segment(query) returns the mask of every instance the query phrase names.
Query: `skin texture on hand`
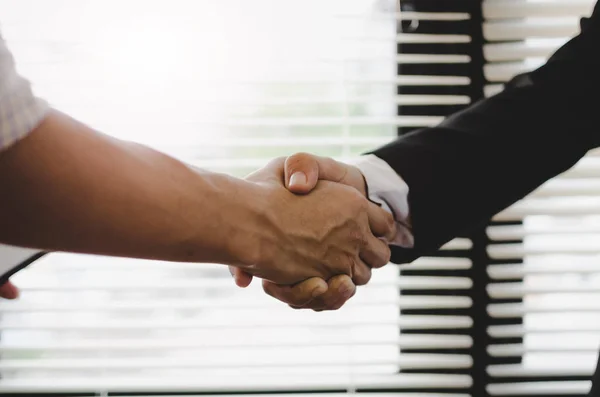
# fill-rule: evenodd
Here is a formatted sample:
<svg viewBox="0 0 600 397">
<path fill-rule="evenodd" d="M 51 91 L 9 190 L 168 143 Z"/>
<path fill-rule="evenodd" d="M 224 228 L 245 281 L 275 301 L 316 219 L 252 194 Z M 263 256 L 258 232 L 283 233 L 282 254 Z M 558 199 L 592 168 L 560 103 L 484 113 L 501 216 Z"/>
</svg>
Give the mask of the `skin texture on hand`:
<svg viewBox="0 0 600 397">
<path fill-rule="evenodd" d="M 370 279 L 371 269 L 385 265 L 389 261 L 390 251 L 386 243 L 376 237 L 373 233 L 390 234 L 394 228 L 394 223 L 389 214 L 370 202 L 357 189 L 338 183 L 322 181 L 307 195 L 297 195 L 292 193 L 284 186 L 283 177 L 285 164 L 282 157 L 271 162 L 264 168 L 248 176 L 247 180 L 267 189 L 264 225 L 257 233 L 261 235 L 260 244 L 264 249 L 258 255 L 256 266 L 240 267 L 248 273 L 279 284 L 292 285 L 313 277 L 328 279 L 337 275 L 348 275 L 359 285 L 364 284 Z"/>
<path fill-rule="evenodd" d="M 360 171 L 355 167 L 341 163 L 331 159 L 303 153 L 300 153 L 289 157 L 285 160 L 284 175 L 278 177 L 283 177 L 286 187 L 291 191 L 297 194 L 309 194 L 321 179 L 349 186 L 359 191 L 362 196 L 366 195 L 366 187 L 364 178 Z M 316 311 L 329 310 L 336 310 L 343 306 L 356 292 L 356 285 L 349 276 L 340 275 L 331 278 L 326 281 L 321 278 L 311 278 L 293 286 L 279 285 L 263 280 L 263 289 L 269 295 L 295 308 L 311 309 Z M 240 269 L 229 267 L 238 287 L 246 287 L 251 283 L 252 277 Z M 395 232 L 393 219 L 390 215 L 387 220 L 391 225 L 386 232 L 381 229 L 372 231 L 376 236 L 388 241 L 394 238 Z M 270 169 L 269 172 L 277 172 L 277 169 Z"/>
</svg>

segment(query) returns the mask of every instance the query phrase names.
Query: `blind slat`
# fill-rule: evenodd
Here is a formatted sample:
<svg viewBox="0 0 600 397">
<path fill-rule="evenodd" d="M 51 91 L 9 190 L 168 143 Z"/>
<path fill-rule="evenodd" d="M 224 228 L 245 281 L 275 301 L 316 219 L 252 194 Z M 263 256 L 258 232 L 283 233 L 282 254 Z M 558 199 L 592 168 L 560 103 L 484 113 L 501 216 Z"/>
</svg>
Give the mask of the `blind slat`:
<svg viewBox="0 0 600 397">
<path fill-rule="evenodd" d="M 525 366 L 509 364 L 505 365 L 495 365 L 488 367 L 488 373 L 494 377 L 530 377 L 534 376 L 541 377 L 547 377 L 568 376 L 587 375 L 591 376 L 593 373 L 593 362 L 586 365 L 581 365 L 581 363 L 571 363 L 568 367 L 561 363 L 556 367 L 538 368 L 533 368 Z"/>
<path fill-rule="evenodd" d="M 564 17 L 566 16 L 577 17 L 581 15 L 589 15 L 593 8 L 595 0 L 570 0 L 566 2 L 559 0 L 526 1 L 518 0 L 495 0 L 491 1 L 487 0 L 483 2 L 483 14 L 485 19 L 516 19 L 532 17 Z"/>
<path fill-rule="evenodd" d="M 175 357 L 171 358 L 158 356 L 134 359 L 126 358 L 61 359 L 48 359 L 40 358 L 32 360 L 22 359 L 15 360 L 3 359 L 0 363 L 0 368 L 6 371 L 19 370 L 76 370 L 93 369 L 100 370 L 104 369 L 111 370 L 143 369 L 206 368 L 215 369 L 222 368 L 233 369 L 252 368 L 259 369 L 289 367 L 308 367 L 316 372 L 324 368 L 348 365 L 363 366 L 392 365 L 404 369 L 445 368 L 469 368 L 473 362 L 469 355 L 417 354 L 405 353 L 402 357 L 391 360 L 372 360 L 357 358 L 352 358 L 350 363 L 346 357 L 321 360 L 307 359 L 300 357 L 287 361 L 277 360 L 263 355 L 259 357 L 254 356 L 248 357 L 243 356 L 222 358 L 213 356 L 207 358 Z"/>
<path fill-rule="evenodd" d="M 205 329 L 229 329 L 233 327 L 237 329 L 255 329 L 267 327 L 274 329 L 294 329 L 300 326 L 315 328 L 332 328 L 343 329 L 349 327 L 363 328 L 373 326 L 394 326 L 409 329 L 427 329 L 468 328 L 472 326 L 472 320 L 465 316 L 424 316 L 410 315 L 396 320 L 382 321 L 351 321 L 323 322 L 316 317 L 309 321 L 300 317 L 296 320 L 283 323 L 277 319 L 266 320 L 262 322 L 252 322 L 248 321 L 243 324 L 233 324 L 225 322 L 207 324 L 206 321 L 170 321 L 166 319 L 151 321 L 147 320 L 133 321 L 116 321 L 110 324 L 104 321 L 100 322 L 65 322 L 58 324 L 44 319 L 28 322 L 10 321 L 6 320 L 0 323 L 0 330 L 37 330 L 41 331 L 50 330 L 134 330 Z"/>
<path fill-rule="evenodd" d="M 492 284 L 487 287 L 487 291 L 491 297 L 498 299 L 517 298 L 521 298 L 528 294 L 545 294 L 568 293 L 575 294 L 592 293 L 598 290 L 598 286 L 590 286 L 586 288 L 578 286 L 558 285 L 555 283 L 547 285 L 525 285 L 522 283 L 503 283 L 501 284 Z"/>
<path fill-rule="evenodd" d="M 532 44 L 525 42 L 511 42 L 507 43 L 500 43 L 486 44 L 484 47 L 484 54 L 486 61 L 491 62 L 523 61 L 528 58 L 546 58 L 556 50 L 557 46 L 555 43 L 540 43 Z"/>
<path fill-rule="evenodd" d="M 570 273 L 576 274 L 579 273 L 598 273 L 599 271 L 596 259 L 592 257 L 587 260 L 592 263 L 581 263 L 584 259 L 578 258 L 569 264 L 567 270 L 564 262 L 557 263 L 557 260 L 550 259 L 540 264 L 528 264 L 527 266 L 519 265 L 492 265 L 488 267 L 488 271 L 491 277 L 495 279 L 502 279 L 521 278 L 526 275 L 564 274 L 566 270 Z"/>
<path fill-rule="evenodd" d="M 80 283 L 68 285 L 62 285 L 52 281 L 44 280 L 28 278 L 23 280 L 21 288 L 25 291 L 91 291 L 95 290 L 110 291 L 146 291 L 174 290 L 181 291 L 188 290 L 193 291 L 202 288 L 217 288 L 232 287 L 232 280 L 226 278 L 209 280 L 195 279 L 191 280 L 179 279 L 169 280 L 152 278 L 147 280 L 138 279 L 134 281 L 116 282 L 102 281 L 91 283 Z M 466 288 L 471 287 L 471 280 L 465 277 L 412 277 L 408 279 L 400 278 L 395 281 L 383 282 L 374 282 L 370 289 L 387 287 L 412 289 L 436 288 L 443 289 Z"/>
<path fill-rule="evenodd" d="M 557 304 L 553 301 L 552 304 L 547 304 L 545 305 L 541 303 L 535 304 L 492 304 L 488 306 L 488 311 L 492 317 L 503 318 L 507 318 L 521 316 L 530 313 L 553 312 L 563 312 L 575 310 L 579 312 L 600 312 L 600 304 L 586 304 L 583 302 L 565 302 L 562 304 Z"/>
<path fill-rule="evenodd" d="M 242 341 L 236 342 L 214 340 L 216 341 L 178 340 L 153 338 L 149 340 L 124 338 L 117 340 L 112 339 L 87 341 L 67 341 L 63 343 L 50 341 L 42 343 L 29 343 L 17 345 L 0 343 L 0 351 L 5 353 L 30 351 L 67 352 L 95 352 L 99 350 L 112 351 L 151 350 L 194 349 L 198 348 L 207 349 L 254 349 L 258 347 L 270 349 L 329 346 L 352 346 L 356 347 L 373 345 L 406 348 L 435 349 L 450 348 L 469 348 L 472 344 L 471 337 L 458 335 L 431 335 L 402 335 L 394 339 L 372 338 L 366 338 L 360 339 L 356 338 L 348 339 L 343 335 L 338 335 L 327 339 L 304 341 L 293 340 L 280 342 L 273 341 L 271 337 L 260 340 L 255 340 L 251 346 Z"/>
<path fill-rule="evenodd" d="M 150 301 L 122 301 L 114 303 L 101 303 L 97 304 L 76 302 L 62 302 L 50 303 L 38 302 L 24 303 L 18 302 L 14 304 L 6 303 L 1 304 L 0 309 L 3 313 L 44 312 L 112 312 L 143 311 L 166 309 L 176 310 L 217 308 L 221 310 L 236 310 L 243 309 L 249 311 L 256 309 L 264 309 L 265 301 L 251 301 L 246 303 L 228 302 L 208 302 L 204 300 L 184 299 L 186 300 L 162 300 L 158 302 Z M 416 308 L 441 308 L 468 307 L 472 304 L 469 298 L 460 296 L 452 297 L 420 296 L 416 297 L 402 296 L 394 299 L 384 300 L 375 299 L 357 303 L 353 302 L 348 303 L 352 308 L 356 307 L 369 306 L 379 307 L 389 305 L 405 309 Z"/>
<path fill-rule="evenodd" d="M 544 396 L 561 395 L 585 395 L 590 390 L 591 381 L 564 381 L 560 382 L 556 381 L 547 381 L 545 382 L 530 382 L 508 383 L 493 384 L 488 387 L 490 394 L 494 396 L 535 396 L 540 395 Z"/>
<path fill-rule="evenodd" d="M 502 212 L 493 218 L 497 220 L 507 220 L 520 219 L 529 215 L 549 215 L 560 216 L 591 215 L 600 214 L 600 202 L 596 202 L 592 200 L 579 201 L 575 202 L 569 201 L 560 201 L 535 200 L 531 199 L 519 203 Z"/>
<path fill-rule="evenodd" d="M 202 378 L 186 376 L 164 378 L 131 376 L 126 379 L 98 375 L 93 377 L 64 379 L 56 379 L 55 377 L 37 378 L 29 380 L 0 380 L 0 391 L 5 393 L 14 392 L 44 393 L 51 389 L 59 393 L 79 393 L 91 390 L 118 390 L 123 392 L 139 390 L 139 385 L 146 385 L 147 389 L 159 392 L 206 392 L 223 392 L 222 386 L 232 377 L 206 377 Z M 331 390 L 338 391 L 345 388 L 348 382 L 347 376 L 317 375 L 302 378 L 286 376 L 279 376 L 275 378 L 264 376 L 243 377 L 243 381 L 238 384 L 228 384 L 228 388 L 233 392 L 290 390 L 299 391 L 308 389 L 315 390 Z M 467 387 L 472 383 L 470 377 L 463 375 L 440 375 L 433 378 L 429 375 L 398 375 L 374 376 L 355 374 L 352 379 L 352 384 L 358 388 L 365 389 L 379 387 L 391 389 L 412 388 L 437 388 L 460 389 Z"/>
<path fill-rule="evenodd" d="M 555 38 L 572 37 L 578 33 L 579 25 L 579 18 L 573 17 L 567 20 L 539 21 L 531 21 L 527 23 L 507 21 L 497 22 L 487 22 L 483 24 L 484 36 L 491 41 L 498 41 L 521 40 L 532 38 Z"/>
</svg>

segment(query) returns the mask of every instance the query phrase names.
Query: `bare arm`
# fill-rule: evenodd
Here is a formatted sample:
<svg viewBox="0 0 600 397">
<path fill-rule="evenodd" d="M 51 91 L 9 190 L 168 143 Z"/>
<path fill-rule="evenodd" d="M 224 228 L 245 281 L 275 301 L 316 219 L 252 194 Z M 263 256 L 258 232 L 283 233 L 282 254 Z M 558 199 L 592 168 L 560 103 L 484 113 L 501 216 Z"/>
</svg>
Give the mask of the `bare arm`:
<svg viewBox="0 0 600 397">
<path fill-rule="evenodd" d="M 0 154 L 0 220 L 0 242 L 49 250 L 87 253 L 178 261 L 209 262 L 240 266 L 251 274 L 283 284 L 292 284 L 314 276 L 350 275 L 358 283 L 365 283 L 370 278 L 370 266 L 382 266 L 389 258 L 389 248 L 371 234 L 370 226 L 384 234 L 393 229 L 393 222 L 384 211 L 367 202 L 358 191 L 338 184 L 323 183 L 309 195 L 300 197 L 289 192 L 283 184 L 283 178 L 272 177 L 273 173 L 258 172 L 251 176 L 252 182 L 194 169 L 172 158 L 143 146 L 105 136 L 56 111 L 51 111 L 38 127 L 22 140 Z M 283 170 L 283 161 L 276 160 L 269 165 Z"/>
<path fill-rule="evenodd" d="M 0 154 L 0 220 L 0 241 L 12 244 L 54 250 L 180 261 L 235 263 L 245 262 L 243 247 L 232 246 L 240 234 L 260 222 L 260 197 L 254 184 L 219 174 L 203 173 L 161 153 L 134 143 L 118 140 L 99 133 L 59 112 L 51 111 L 48 117 L 25 139 Z"/>
</svg>

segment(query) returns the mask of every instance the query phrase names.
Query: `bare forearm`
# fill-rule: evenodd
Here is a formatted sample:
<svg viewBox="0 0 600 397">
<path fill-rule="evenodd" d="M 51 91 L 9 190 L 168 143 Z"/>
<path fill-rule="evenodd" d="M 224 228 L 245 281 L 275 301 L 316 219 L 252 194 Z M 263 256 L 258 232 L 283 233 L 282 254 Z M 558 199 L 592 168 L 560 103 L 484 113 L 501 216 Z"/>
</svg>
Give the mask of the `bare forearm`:
<svg viewBox="0 0 600 397">
<path fill-rule="evenodd" d="M 235 237 L 258 222 L 258 216 L 252 203 L 258 200 L 253 184 L 222 175 L 199 172 L 172 158 L 137 144 L 117 140 L 98 133 L 60 113 L 54 111 L 40 126 L 21 142 L 0 155 L 0 220 L 0 242 L 51 250 L 181 261 L 235 263 L 241 262 L 245 247 L 233 246 L 241 241 Z"/>
</svg>

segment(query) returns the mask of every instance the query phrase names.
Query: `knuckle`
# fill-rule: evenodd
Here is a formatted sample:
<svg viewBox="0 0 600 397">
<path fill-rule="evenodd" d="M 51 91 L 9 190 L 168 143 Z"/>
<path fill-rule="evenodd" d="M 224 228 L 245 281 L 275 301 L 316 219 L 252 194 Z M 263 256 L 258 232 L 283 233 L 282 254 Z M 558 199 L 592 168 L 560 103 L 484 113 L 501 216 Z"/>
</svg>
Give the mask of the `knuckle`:
<svg viewBox="0 0 600 397">
<path fill-rule="evenodd" d="M 302 160 L 311 158 L 313 156 L 310 154 L 311 153 L 299 151 L 301 152 L 297 152 L 287 157 L 289 160 L 294 161 L 300 161 Z"/>
<path fill-rule="evenodd" d="M 371 269 L 365 266 L 365 269 L 362 270 L 364 271 L 358 272 L 357 271 L 354 281 L 356 285 L 363 285 L 367 284 L 370 280 L 372 275 L 372 273 Z"/>
<path fill-rule="evenodd" d="M 351 233 L 350 237 L 351 237 L 352 242 L 353 242 L 359 247 L 365 247 L 368 243 L 368 237 L 365 232 L 365 231 L 360 228 L 356 227 Z M 354 260 L 354 257 L 351 258 Z"/>
<path fill-rule="evenodd" d="M 342 258 L 341 264 L 343 269 L 344 269 L 342 274 L 348 275 L 349 276 L 353 276 L 356 265 L 357 259 L 357 255 L 349 252 L 345 252 Z"/>
<path fill-rule="evenodd" d="M 349 193 L 349 197 L 351 201 L 356 207 L 358 211 L 362 212 L 366 212 L 368 209 L 369 202 L 368 201 L 359 191 L 351 187 L 352 191 L 350 195 Z"/>
<path fill-rule="evenodd" d="M 359 236 L 358 242 L 361 247 L 368 245 L 368 239 L 367 235 L 363 232 L 361 232 Z"/>
<path fill-rule="evenodd" d="M 286 161 L 286 157 L 282 156 L 280 156 L 273 159 L 268 163 L 267 167 L 278 166 L 279 166 L 285 162 Z"/>
<path fill-rule="evenodd" d="M 286 168 L 290 170 L 294 170 L 307 161 L 311 160 L 312 156 L 310 154 L 303 152 L 299 152 L 290 156 L 285 159 L 285 164 Z"/>
<path fill-rule="evenodd" d="M 381 265 L 380 267 L 382 267 L 386 265 L 390 262 L 391 258 L 391 251 L 390 247 L 386 245 L 383 253 Z"/>
<path fill-rule="evenodd" d="M 343 184 L 337 186 L 338 190 L 339 200 L 344 202 L 344 207 L 349 207 L 354 211 L 362 211 L 366 212 L 368 208 L 368 202 L 364 196 L 356 188 Z M 347 211 L 348 209 L 344 209 Z"/>
<path fill-rule="evenodd" d="M 390 262 L 391 256 L 391 252 L 390 247 L 386 244 L 382 244 L 381 249 L 378 250 L 378 253 L 377 258 L 375 262 L 370 265 L 375 268 L 380 268 L 386 265 Z"/>
</svg>

